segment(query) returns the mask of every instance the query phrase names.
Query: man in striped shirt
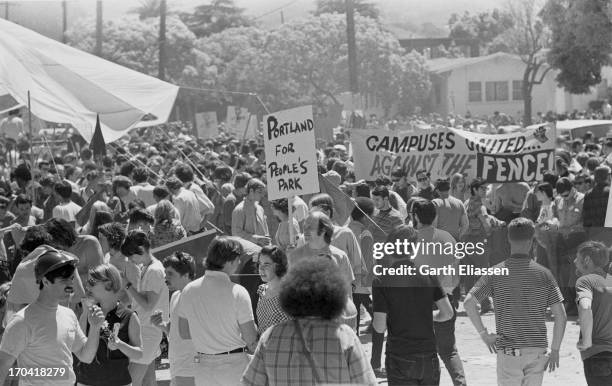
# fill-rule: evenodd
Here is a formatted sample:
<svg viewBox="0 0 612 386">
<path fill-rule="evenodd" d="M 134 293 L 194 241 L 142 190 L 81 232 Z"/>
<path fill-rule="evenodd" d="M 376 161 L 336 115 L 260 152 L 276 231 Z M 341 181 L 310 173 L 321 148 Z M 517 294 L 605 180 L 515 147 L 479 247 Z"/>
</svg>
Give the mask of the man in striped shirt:
<svg viewBox="0 0 612 386">
<path fill-rule="evenodd" d="M 552 371 L 559 367 L 559 351 L 564 333 L 567 319 L 560 290 L 551 272 L 531 259 L 529 255 L 536 227 L 531 220 L 520 217 L 511 221 L 508 227 L 508 237 L 511 249 L 511 257 L 494 267 L 499 268 L 508 268 L 508 274 L 497 276 L 482 276 L 467 296 L 464 305 L 468 315 L 491 353 L 497 353 L 497 376 L 499 385 L 541 385 L 545 369 Z M 483 324 L 476 305 L 488 296 L 493 296 L 495 308 L 496 333 L 489 333 Z M 548 344 L 546 325 L 546 311 L 549 306 L 554 316 L 553 338 L 550 352 L 547 351 Z"/>
</svg>

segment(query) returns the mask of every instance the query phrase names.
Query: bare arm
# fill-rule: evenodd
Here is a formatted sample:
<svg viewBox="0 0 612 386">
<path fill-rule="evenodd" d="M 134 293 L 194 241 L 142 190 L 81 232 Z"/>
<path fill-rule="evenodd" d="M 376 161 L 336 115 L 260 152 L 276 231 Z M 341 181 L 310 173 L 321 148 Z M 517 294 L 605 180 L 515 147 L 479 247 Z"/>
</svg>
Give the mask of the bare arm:
<svg viewBox="0 0 612 386">
<path fill-rule="evenodd" d="M 454 314 L 453 309 L 447 296 L 444 297 L 437 301 L 436 300 L 436 305 L 439 309 L 433 312 L 433 320 L 436 322 L 443 322 L 452 319 Z"/>
<path fill-rule="evenodd" d="M 143 352 L 141 340 L 141 329 L 139 320 L 135 312 L 131 317 L 129 322 L 128 329 L 129 342 L 125 342 L 118 340 L 117 348 L 125 355 L 132 360 L 138 360 L 142 358 Z"/>
<path fill-rule="evenodd" d="M 385 313 L 378 312 L 374 312 L 373 321 L 373 326 L 374 330 L 378 333 L 383 333 L 386 331 L 387 325 L 386 327 L 387 319 L 387 314 Z"/>
<path fill-rule="evenodd" d="M 551 308 L 554 318 L 553 337 L 551 347 L 552 350 L 559 350 L 565 331 L 567 319 L 565 309 L 562 302 L 552 304 Z"/>
<path fill-rule="evenodd" d="M 131 295 L 135 302 L 137 302 L 144 310 L 148 312 L 153 310 L 159 299 L 161 293 L 156 293 L 153 291 L 148 291 L 140 293 L 135 289 L 133 285 L 126 290 Z"/>
<path fill-rule="evenodd" d="M 589 348 L 592 344 L 593 313 L 592 312 L 591 305 L 592 301 L 588 298 L 581 298 L 578 307 L 580 327 L 581 337 L 580 341 L 578 345 L 579 350 L 583 350 Z"/>
<path fill-rule="evenodd" d="M 239 325 L 239 326 L 243 340 L 245 341 L 250 352 L 254 352 L 257 344 L 257 332 L 255 324 L 253 320 L 250 321 Z"/>
</svg>

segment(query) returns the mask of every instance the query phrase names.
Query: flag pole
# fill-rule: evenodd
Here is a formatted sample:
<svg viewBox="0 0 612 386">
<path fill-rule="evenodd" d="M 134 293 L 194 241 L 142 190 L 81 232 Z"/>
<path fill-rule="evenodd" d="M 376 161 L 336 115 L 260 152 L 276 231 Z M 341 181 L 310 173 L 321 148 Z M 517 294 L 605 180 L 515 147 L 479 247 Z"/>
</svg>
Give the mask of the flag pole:
<svg viewBox="0 0 612 386">
<path fill-rule="evenodd" d="M 30 89 L 27 93 L 28 111 L 28 115 L 29 137 L 29 147 L 30 169 L 32 173 L 34 169 L 33 142 L 33 132 L 32 121 L 31 104 Z M 36 197 L 36 193 L 34 181 L 31 181 L 32 187 L 31 185 L 32 193 L 32 200 L 35 204 L 37 199 Z"/>
</svg>

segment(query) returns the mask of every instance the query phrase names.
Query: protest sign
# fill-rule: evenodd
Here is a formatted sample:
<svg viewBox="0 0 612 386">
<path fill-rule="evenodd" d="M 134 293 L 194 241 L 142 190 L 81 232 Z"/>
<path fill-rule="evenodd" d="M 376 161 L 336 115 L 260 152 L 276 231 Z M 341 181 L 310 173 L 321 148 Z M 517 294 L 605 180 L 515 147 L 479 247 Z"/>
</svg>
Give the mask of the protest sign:
<svg viewBox="0 0 612 386">
<path fill-rule="evenodd" d="M 213 137 L 218 134 L 218 126 L 217 115 L 215 111 L 206 112 L 196 113 L 195 117 L 196 121 L 197 133 L 198 138 L 209 138 Z"/>
<path fill-rule="evenodd" d="M 318 174 L 316 154 L 314 124 L 312 106 L 306 106 L 277 112 L 264 117 L 264 144 L 266 160 L 266 167 L 268 194 L 268 199 L 273 200 L 298 195 L 319 192 Z"/>
<path fill-rule="evenodd" d="M 542 172 L 554 169 L 554 153 L 556 136 L 554 127 L 543 126 L 533 129 L 528 129 L 507 134 L 495 135 L 482 134 L 449 128 L 442 128 L 423 130 L 418 129 L 408 132 L 400 132 L 384 130 L 351 130 L 351 142 L 353 147 L 356 178 L 370 181 L 383 176 L 389 176 L 395 167 L 402 167 L 409 179 L 415 179 L 416 172 L 423 169 L 431 173 L 431 179 L 448 178 L 456 173 L 466 174 L 470 178 L 480 177 L 489 183 L 542 181 Z"/>
</svg>

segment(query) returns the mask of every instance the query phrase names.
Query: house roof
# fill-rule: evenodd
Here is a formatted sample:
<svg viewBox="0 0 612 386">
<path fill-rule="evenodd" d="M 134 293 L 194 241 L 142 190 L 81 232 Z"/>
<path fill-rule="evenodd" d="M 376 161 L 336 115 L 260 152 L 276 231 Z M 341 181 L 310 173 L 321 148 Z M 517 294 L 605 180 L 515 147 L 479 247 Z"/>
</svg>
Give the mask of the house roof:
<svg viewBox="0 0 612 386">
<path fill-rule="evenodd" d="M 426 63 L 426 68 L 431 72 L 439 74 L 457 69 L 487 61 L 502 58 L 506 58 L 514 60 L 521 60 L 518 56 L 502 52 L 498 52 L 490 55 L 476 57 L 460 58 L 439 58 L 428 60 Z"/>
</svg>

